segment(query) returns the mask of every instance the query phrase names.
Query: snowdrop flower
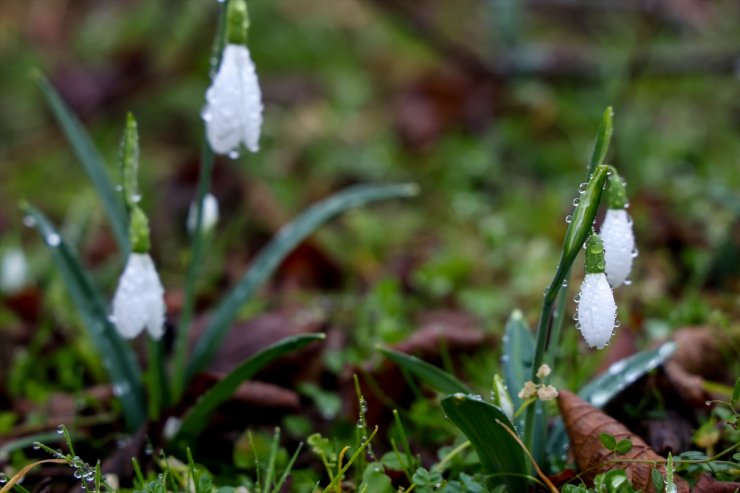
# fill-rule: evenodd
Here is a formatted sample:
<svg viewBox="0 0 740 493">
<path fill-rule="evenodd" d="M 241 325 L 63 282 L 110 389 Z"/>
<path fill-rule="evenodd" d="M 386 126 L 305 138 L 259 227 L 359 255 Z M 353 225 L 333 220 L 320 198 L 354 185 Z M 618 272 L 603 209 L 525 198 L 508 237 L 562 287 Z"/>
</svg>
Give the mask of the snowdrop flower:
<svg viewBox="0 0 740 493">
<path fill-rule="evenodd" d="M 145 329 L 153 339 L 158 339 L 162 336 L 165 316 L 164 291 L 151 257 L 146 253 L 132 253 L 129 257 L 124 271 L 120 278 L 113 300 L 112 316 L 116 327 L 121 335 L 125 338 L 132 339 Z"/>
<path fill-rule="evenodd" d="M 26 285 L 28 281 L 28 266 L 26 258 L 22 250 L 16 248 L 12 248 L 5 252 L 0 263 L 0 291 L 7 294 L 13 294 L 22 290 Z"/>
<path fill-rule="evenodd" d="M 536 376 L 541 379 L 546 377 L 550 375 L 551 373 L 551 369 L 548 364 L 542 364 L 538 369 L 536 373 Z"/>
<path fill-rule="evenodd" d="M 598 235 L 592 234 L 587 243 L 586 256 L 586 273 L 578 295 L 577 320 L 577 325 L 588 346 L 602 349 L 608 344 L 612 336 L 616 323 L 616 306 L 611 288 L 604 273 L 604 244 Z"/>
<path fill-rule="evenodd" d="M 214 152 L 236 157 L 241 143 L 252 152 L 258 152 L 263 108 L 261 92 L 254 64 L 246 44 L 246 32 L 248 24 L 246 2 L 242 0 L 234 0 L 229 3 L 227 14 L 227 43 L 223 51 L 221 63 L 210 87 L 206 93 L 206 105 L 202 113 L 202 117 L 206 125 L 206 135 L 209 143 Z"/>
<path fill-rule="evenodd" d="M 626 202 L 625 186 L 623 180 L 617 175 L 616 171 L 612 171 L 607 192 L 608 209 L 600 230 L 600 234 L 604 243 L 606 267 L 606 275 L 610 285 L 615 288 L 624 283 L 630 283 L 627 280 L 631 270 L 633 259 L 636 255 L 635 240 L 631 220 L 625 208 Z"/>
<path fill-rule="evenodd" d="M 208 192 L 203 198 L 203 211 L 202 215 L 201 228 L 204 233 L 214 228 L 218 221 L 219 217 L 219 205 L 215 196 Z M 188 232 L 193 233 L 196 227 L 197 213 L 197 205 L 195 201 L 190 206 L 187 221 Z"/>
</svg>

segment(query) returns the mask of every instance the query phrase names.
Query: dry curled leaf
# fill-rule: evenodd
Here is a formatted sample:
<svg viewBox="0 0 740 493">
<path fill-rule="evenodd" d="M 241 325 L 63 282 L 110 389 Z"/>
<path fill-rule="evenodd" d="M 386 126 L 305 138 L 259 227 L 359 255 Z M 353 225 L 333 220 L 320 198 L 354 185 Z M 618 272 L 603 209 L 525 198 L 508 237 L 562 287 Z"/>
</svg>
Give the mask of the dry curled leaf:
<svg viewBox="0 0 740 493">
<path fill-rule="evenodd" d="M 718 481 L 708 474 L 703 474 L 696 483 L 693 489 L 693 493 L 732 493 L 740 491 L 740 482 L 730 482 Z"/>
<path fill-rule="evenodd" d="M 654 492 L 651 477 L 651 471 L 656 468 L 665 474 L 665 459 L 657 454 L 639 437 L 631 432 L 622 424 L 567 390 L 562 390 L 557 401 L 571 442 L 571 450 L 586 482 L 591 482 L 596 475 L 615 469 L 624 469 L 633 485 L 647 492 Z M 614 436 L 618 442 L 628 438 L 632 443 L 632 448 L 628 453 L 616 456 L 615 453 L 605 448 L 599 439 L 601 432 Z M 683 479 L 676 477 L 675 482 L 679 493 L 689 493 L 689 486 Z M 624 462 L 631 459 L 637 462 Z M 619 462 L 613 460 L 618 458 Z"/>
</svg>

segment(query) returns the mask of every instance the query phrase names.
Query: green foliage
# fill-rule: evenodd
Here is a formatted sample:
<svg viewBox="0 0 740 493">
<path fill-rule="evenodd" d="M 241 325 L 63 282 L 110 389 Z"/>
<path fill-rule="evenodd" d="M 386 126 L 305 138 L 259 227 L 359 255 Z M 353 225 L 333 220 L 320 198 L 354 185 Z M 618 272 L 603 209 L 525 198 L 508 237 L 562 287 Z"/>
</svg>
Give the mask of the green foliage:
<svg viewBox="0 0 740 493">
<path fill-rule="evenodd" d="M 445 397 L 442 401 L 442 406 L 447 416 L 465 435 L 470 440 L 478 454 L 483 470 L 488 474 L 503 474 L 501 479 L 511 491 L 524 491 L 527 487 L 527 482 L 525 478 L 529 472 L 529 467 L 521 446 L 510 433 L 515 433 L 514 427 L 501 409 L 477 397 L 460 393 Z"/>
<path fill-rule="evenodd" d="M 609 450 L 618 454 L 625 454 L 629 452 L 632 448 L 632 442 L 628 439 L 624 439 L 619 441 L 618 442 L 614 436 L 606 433 L 599 433 L 599 440 L 604 447 Z"/>
<path fill-rule="evenodd" d="M 386 348 L 380 347 L 375 348 L 386 357 L 401 367 L 417 377 L 432 388 L 441 393 L 454 393 L 458 392 L 469 393 L 470 389 L 455 377 L 444 371 L 414 356 L 409 355 Z"/>
<path fill-rule="evenodd" d="M 138 429 L 146 420 L 142 380 L 141 375 L 132 351 L 120 336 L 108 317 L 106 303 L 71 249 L 44 215 L 32 206 L 27 204 L 26 211 L 51 252 L 55 265 L 61 274 L 67 288 L 94 342 L 108 372 L 114 391 L 118 398 L 128 427 L 132 431 Z"/>
</svg>

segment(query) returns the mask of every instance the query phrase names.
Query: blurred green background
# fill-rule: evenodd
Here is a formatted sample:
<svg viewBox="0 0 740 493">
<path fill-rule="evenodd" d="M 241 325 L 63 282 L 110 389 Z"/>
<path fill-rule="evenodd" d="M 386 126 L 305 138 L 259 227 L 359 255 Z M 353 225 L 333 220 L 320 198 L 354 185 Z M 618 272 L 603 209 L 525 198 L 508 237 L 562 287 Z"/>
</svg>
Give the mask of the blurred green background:
<svg viewBox="0 0 740 493">
<path fill-rule="evenodd" d="M 554 271 L 564 230 L 604 107 L 614 106 L 615 128 L 609 159 L 628 181 L 639 249 L 632 285 L 617 292 L 621 324 L 662 334 L 668 327 L 692 323 L 738 324 L 738 250 L 740 198 L 740 5 L 737 1 L 662 0 L 658 1 L 506 0 L 251 0 L 249 44 L 264 94 L 265 118 L 260 153 L 217 159 L 213 190 L 221 204 L 222 215 L 204 277 L 213 297 L 236 280 L 256 250 L 284 223 L 308 205 L 351 183 L 412 181 L 421 184 L 421 197 L 350 212 L 321 230 L 273 283 L 273 297 L 264 297 L 263 305 L 280 304 L 285 297 L 305 303 L 315 291 L 347 301 L 351 310 L 370 307 L 392 326 L 381 338 L 397 341 L 410 326 L 402 321 L 415 310 L 447 306 L 477 314 L 484 326 L 498 332 L 512 308 L 521 307 L 529 321 L 536 321 L 541 294 Z M 137 115 L 141 137 L 142 202 L 153 223 L 153 252 L 174 310 L 183 281 L 187 256 L 186 211 L 195 192 L 202 131 L 201 119 L 219 3 L 215 0 L 1 0 L 0 5 L 0 250 L 22 245 L 31 265 L 31 284 L 48 287 L 44 298 L 64 326 L 64 297 L 37 233 L 23 226 L 18 200 L 28 199 L 55 219 L 111 294 L 121 264 L 99 202 L 28 72 L 35 67 L 45 72 L 90 131 L 113 176 L 126 110 Z M 15 323 L 12 313 L 3 314 L 7 327 Z"/>
</svg>

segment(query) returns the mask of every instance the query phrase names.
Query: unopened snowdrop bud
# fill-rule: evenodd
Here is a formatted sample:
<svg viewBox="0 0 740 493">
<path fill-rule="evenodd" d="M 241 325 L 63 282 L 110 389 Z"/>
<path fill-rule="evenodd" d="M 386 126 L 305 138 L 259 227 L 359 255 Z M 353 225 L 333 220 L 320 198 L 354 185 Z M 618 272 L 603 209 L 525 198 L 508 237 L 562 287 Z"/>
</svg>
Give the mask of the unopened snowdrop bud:
<svg viewBox="0 0 740 493">
<path fill-rule="evenodd" d="M 612 169 L 612 173 L 609 179 L 609 185 L 606 192 L 607 196 L 608 209 L 600 230 L 600 234 L 604 243 L 606 265 L 605 270 L 607 278 L 611 286 L 615 288 L 624 283 L 629 276 L 635 254 L 635 240 L 631 220 L 626 210 L 626 196 L 624 180 Z"/>
<path fill-rule="evenodd" d="M 604 273 L 605 266 L 603 242 L 598 235 L 592 234 L 587 241 L 586 256 L 586 273 L 578 297 L 577 315 L 578 321 L 577 325 L 588 346 L 601 349 L 607 345 L 612 336 L 616 318 L 616 306 L 611 288 Z"/>
<path fill-rule="evenodd" d="M 248 21 L 246 0 L 230 0 L 227 13 L 227 43 L 224 48 L 220 66 L 206 95 L 206 105 L 202 113 L 206 126 L 207 139 L 214 152 L 221 154 L 237 155 L 241 143 L 252 152 L 258 152 L 263 110 L 261 91 L 254 64 L 246 44 Z"/>
<path fill-rule="evenodd" d="M 2 258 L 0 265 L 0 292 L 8 294 L 13 294 L 22 290 L 26 285 L 28 281 L 28 264 L 23 251 L 17 248 L 13 248 L 6 251 Z"/>
<path fill-rule="evenodd" d="M 216 197 L 209 193 L 203 197 L 203 211 L 201 221 L 201 231 L 207 232 L 213 229 L 217 223 L 219 218 L 219 205 Z M 196 230 L 197 214 L 197 206 L 194 201 L 190 206 L 188 215 L 187 224 L 188 231 L 192 234 Z"/>
<path fill-rule="evenodd" d="M 162 336 L 165 316 L 164 291 L 151 257 L 146 253 L 132 253 L 129 257 L 124 271 L 120 278 L 113 300 L 112 314 L 114 323 L 120 334 L 125 338 L 132 339 L 145 329 L 153 339 L 158 339 Z"/>
</svg>

